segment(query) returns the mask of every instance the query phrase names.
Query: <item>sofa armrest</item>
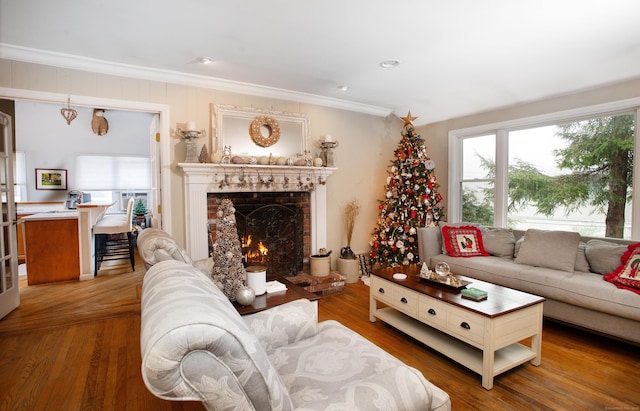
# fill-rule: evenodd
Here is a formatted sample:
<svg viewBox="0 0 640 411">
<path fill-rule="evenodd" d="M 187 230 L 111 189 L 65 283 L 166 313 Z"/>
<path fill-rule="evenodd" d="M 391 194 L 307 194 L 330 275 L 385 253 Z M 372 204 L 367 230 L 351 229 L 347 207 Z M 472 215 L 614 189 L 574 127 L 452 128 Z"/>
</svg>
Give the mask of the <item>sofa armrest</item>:
<svg viewBox="0 0 640 411">
<path fill-rule="evenodd" d="M 258 339 L 254 336 L 231 303 L 209 278 L 191 265 L 177 261 L 163 261 L 148 269 L 143 281 L 141 309 L 141 333 L 140 337 L 143 379 L 148 389 L 159 398 L 178 400 L 199 400 L 205 402 L 208 409 L 233 410 L 237 404 L 250 403 L 253 409 L 291 409 L 292 405 L 287 391 Z"/>
<path fill-rule="evenodd" d="M 426 263 L 431 269 L 433 267 L 430 261 L 432 256 L 442 254 L 442 235 L 440 227 L 423 227 L 418 229 L 418 240 L 420 263 Z"/>
<path fill-rule="evenodd" d="M 300 299 L 287 303 L 253 314 L 245 316 L 243 318 L 253 333 L 258 339 L 267 352 L 279 347 L 293 343 L 316 335 L 318 331 L 317 313 L 315 304 L 306 299 Z"/>
<path fill-rule="evenodd" d="M 140 255 L 144 261 L 146 267 L 148 268 L 159 262 L 167 259 L 171 259 L 184 262 L 188 264 L 194 263 L 188 254 L 182 247 L 178 245 L 174 238 L 163 230 L 155 228 L 149 228 L 142 231 L 137 238 L 137 247 Z"/>
</svg>

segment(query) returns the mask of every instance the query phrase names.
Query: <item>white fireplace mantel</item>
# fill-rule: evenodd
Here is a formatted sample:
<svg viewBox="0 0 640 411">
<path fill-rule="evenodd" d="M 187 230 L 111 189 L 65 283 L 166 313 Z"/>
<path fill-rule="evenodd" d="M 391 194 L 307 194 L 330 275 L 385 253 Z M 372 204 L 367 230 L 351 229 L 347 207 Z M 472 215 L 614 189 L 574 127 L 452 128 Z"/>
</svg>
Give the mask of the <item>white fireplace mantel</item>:
<svg viewBox="0 0 640 411">
<path fill-rule="evenodd" d="M 327 247 L 327 196 L 326 185 L 328 177 L 338 168 L 322 167 L 220 164 L 200 163 L 178 163 L 184 173 L 186 248 L 194 260 L 207 258 L 209 248 L 207 193 L 242 192 L 279 192 L 310 191 L 311 225 L 311 253 L 316 253 L 318 249 Z"/>
</svg>

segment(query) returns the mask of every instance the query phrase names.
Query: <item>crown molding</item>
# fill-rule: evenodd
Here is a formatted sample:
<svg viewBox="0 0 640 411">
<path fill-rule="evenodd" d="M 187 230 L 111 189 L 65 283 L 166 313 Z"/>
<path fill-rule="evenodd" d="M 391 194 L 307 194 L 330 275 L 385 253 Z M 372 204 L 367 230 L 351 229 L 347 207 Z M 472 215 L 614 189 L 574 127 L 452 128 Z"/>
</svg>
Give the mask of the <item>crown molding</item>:
<svg viewBox="0 0 640 411">
<path fill-rule="evenodd" d="M 38 64 L 118 76 L 128 77 L 152 81 L 163 82 L 255 96 L 292 101 L 323 106 L 384 117 L 392 113 L 392 109 L 388 108 L 364 104 L 333 98 L 254 84 L 228 80 L 140 66 L 128 65 L 79 56 L 17 46 L 4 43 L 0 43 L 0 58 Z"/>
</svg>

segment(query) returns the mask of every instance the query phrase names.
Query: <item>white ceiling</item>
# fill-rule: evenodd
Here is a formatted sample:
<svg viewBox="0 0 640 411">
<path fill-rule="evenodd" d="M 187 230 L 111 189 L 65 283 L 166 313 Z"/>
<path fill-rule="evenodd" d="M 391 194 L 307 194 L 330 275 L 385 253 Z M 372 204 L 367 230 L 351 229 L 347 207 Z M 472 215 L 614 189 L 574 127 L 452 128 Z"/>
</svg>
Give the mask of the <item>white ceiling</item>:
<svg viewBox="0 0 640 411">
<path fill-rule="evenodd" d="M 408 111 L 419 118 L 413 123 L 418 125 L 640 77 L 640 0 L 225 0 L 193 0 L 171 1 L 141 0 L 0 0 L 0 57 L 5 58 L 220 89 L 331 106 L 380 115 L 394 114 L 404 117 Z M 402 64 L 392 69 L 381 68 L 380 61 L 397 58 Z M 202 55 L 215 59 L 207 66 L 195 62 Z M 338 90 L 339 85 L 349 85 L 348 91 Z"/>
</svg>

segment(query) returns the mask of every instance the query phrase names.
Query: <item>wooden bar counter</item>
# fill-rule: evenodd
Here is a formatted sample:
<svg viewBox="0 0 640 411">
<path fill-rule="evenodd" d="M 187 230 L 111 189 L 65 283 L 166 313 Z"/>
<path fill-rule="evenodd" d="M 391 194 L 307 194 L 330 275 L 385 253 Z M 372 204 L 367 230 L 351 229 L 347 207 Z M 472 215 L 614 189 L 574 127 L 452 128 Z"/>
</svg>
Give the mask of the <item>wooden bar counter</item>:
<svg viewBox="0 0 640 411">
<path fill-rule="evenodd" d="M 60 281 L 79 280 L 80 271 L 78 224 L 78 212 L 70 210 L 66 211 L 39 213 L 23 217 L 26 252 L 27 276 L 29 285 Z"/>
</svg>

